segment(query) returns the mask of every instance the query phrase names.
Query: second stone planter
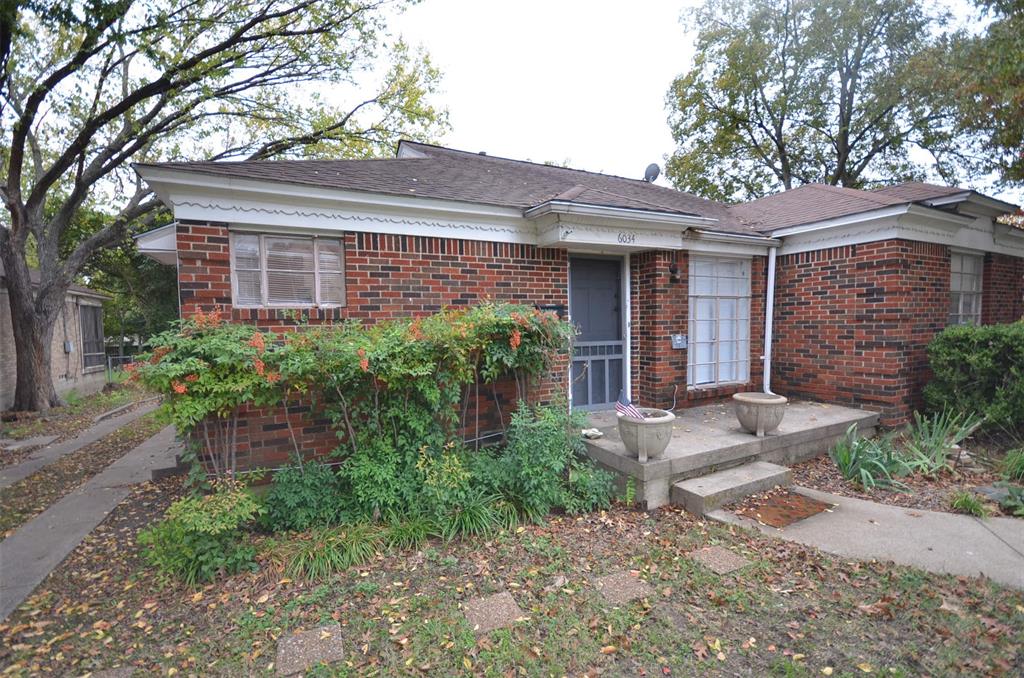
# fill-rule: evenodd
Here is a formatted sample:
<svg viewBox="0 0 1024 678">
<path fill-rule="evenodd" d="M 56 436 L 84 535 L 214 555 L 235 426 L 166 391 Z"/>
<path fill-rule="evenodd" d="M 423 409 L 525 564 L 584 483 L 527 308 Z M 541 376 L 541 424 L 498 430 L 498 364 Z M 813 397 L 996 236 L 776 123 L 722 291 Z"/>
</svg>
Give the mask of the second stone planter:
<svg viewBox="0 0 1024 678">
<path fill-rule="evenodd" d="M 675 416 L 672 412 L 653 408 L 645 408 L 641 407 L 637 408 L 644 416 L 643 420 L 630 418 L 618 413 L 618 427 L 621 439 L 629 452 L 636 455 L 639 461 L 643 463 L 650 459 L 656 459 L 662 456 L 671 438 Z"/>
<path fill-rule="evenodd" d="M 779 427 L 784 415 L 788 399 L 779 395 L 760 392 L 735 393 L 732 397 L 735 405 L 735 413 L 742 427 L 747 431 L 761 437 Z"/>
</svg>

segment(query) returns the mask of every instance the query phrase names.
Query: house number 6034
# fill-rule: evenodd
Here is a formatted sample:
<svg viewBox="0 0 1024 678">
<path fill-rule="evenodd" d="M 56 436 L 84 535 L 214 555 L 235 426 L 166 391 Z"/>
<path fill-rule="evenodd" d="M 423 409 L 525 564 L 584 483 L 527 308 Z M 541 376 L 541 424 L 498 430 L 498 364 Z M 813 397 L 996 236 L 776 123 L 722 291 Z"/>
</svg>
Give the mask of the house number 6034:
<svg viewBox="0 0 1024 678">
<path fill-rule="evenodd" d="M 617 236 L 618 242 L 622 244 L 634 244 L 636 241 L 636 234 L 629 232 L 619 232 Z"/>
</svg>

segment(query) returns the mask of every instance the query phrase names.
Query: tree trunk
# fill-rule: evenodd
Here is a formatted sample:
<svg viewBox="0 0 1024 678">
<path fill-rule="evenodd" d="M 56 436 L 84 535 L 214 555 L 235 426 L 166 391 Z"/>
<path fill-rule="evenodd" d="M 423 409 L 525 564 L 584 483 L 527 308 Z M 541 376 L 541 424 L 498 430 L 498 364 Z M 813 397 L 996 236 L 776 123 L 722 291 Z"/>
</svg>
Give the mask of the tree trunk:
<svg viewBox="0 0 1024 678">
<path fill-rule="evenodd" d="M 61 403 L 54 388 L 51 372 L 51 347 L 57 312 L 50 312 L 41 317 L 32 308 L 20 309 L 15 295 L 11 295 L 12 326 L 16 353 L 16 388 L 13 409 L 20 411 L 44 411 Z"/>
</svg>

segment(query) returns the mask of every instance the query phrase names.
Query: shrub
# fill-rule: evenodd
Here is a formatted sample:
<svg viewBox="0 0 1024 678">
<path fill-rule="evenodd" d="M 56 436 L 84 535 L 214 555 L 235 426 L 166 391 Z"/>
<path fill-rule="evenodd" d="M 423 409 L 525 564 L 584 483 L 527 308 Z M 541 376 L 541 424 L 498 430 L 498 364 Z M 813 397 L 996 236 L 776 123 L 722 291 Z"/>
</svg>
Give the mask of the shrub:
<svg viewBox="0 0 1024 678">
<path fill-rule="evenodd" d="M 265 528 L 274 531 L 298 530 L 302 531 L 315 527 L 335 525 L 341 522 L 344 516 L 344 497 L 341 484 L 331 468 L 321 463 L 310 462 L 303 464 L 297 464 L 280 469 L 273 476 L 270 487 L 264 499 L 265 512 L 261 522 Z"/>
<path fill-rule="evenodd" d="M 895 478 L 906 474 L 908 467 L 898 454 L 893 443 L 893 433 L 877 438 L 867 438 L 859 436 L 856 423 L 848 428 L 844 437 L 838 441 L 830 452 L 830 456 L 844 477 L 866 489 L 901 485 Z"/>
<path fill-rule="evenodd" d="M 989 511 L 979 499 L 975 495 L 968 491 L 958 491 L 953 496 L 951 500 L 951 506 L 955 511 L 982 518 L 989 516 Z"/>
<path fill-rule="evenodd" d="M 924 417 L 916 411 L 913 416 L 914 420 L 908 430 L 904 440 L 904 456 L 910 471 L 931 475 L 949 467 L 948 455 L 951 447 L 960 443 L 982 424 L 982 417 L 968 413 L 958 413 L 948 409 Z"/>
<path fill-rule="evenodd" d="M 611 474 L 597 468 L 586 456 L 580 431 L 584 426 L 584 416 L 578 412 L 569 412 L 565 403 L 532 407 L 521 402 L 512 417 L 506 436 L 507 443 L 504 448 L 489 456 L 482 456 L 475 461 L 476 474 L 495 492 L 504 497 L 529 520 L 538 522 L 555 507 L 577 513 L 609 506 L 612 495 Z"/>
<path fill-rule="evenodd" d="M 349 526 L 315 529 L 308 534 L 289 543 L 284 547 L 287 560 L 286 572 L 289 576 L 310 581 L 319 581 L 348 568 L 366 563 L 376 555 L 382 543 L 380 530 L 372 525 L 364 524 L 355 524 Z"/>
<path fill-rule="evenodd" d="M 222 574 L 235 574 L 243 570 L 255 568 L 255 548 L 243 538 L 242 529 L 261 513 L 262 509 L 249 491 L 235 482 L 218 483 L 210 495 L 189 497 L 176 501 L 166 512 L 165 519 L 140 532 L 137 540 L 144 548 L 143 557 L 163 574 L 178 578 L 190 586 L 210 581 Z"/>
<path fill-rule="evenodd" d="M 1024 448 L 1019 448 L 1008 451 L 1000 466 L 1001 473 L 1006 480 L 1017 482 L 1024 482 Z"/>
<path fill-rule="evenodd" d="M 934 338 L 928 347 L 929 361 L 934 377 L 925 389 L 925 400 L 933 411 L 948 409 L 964 412 L 979 412 L 989 424 L 1014 428 L 1024 425 L 1024 320 L 1012 324 L 977 326 L 951 326 Z"/>
</svg>

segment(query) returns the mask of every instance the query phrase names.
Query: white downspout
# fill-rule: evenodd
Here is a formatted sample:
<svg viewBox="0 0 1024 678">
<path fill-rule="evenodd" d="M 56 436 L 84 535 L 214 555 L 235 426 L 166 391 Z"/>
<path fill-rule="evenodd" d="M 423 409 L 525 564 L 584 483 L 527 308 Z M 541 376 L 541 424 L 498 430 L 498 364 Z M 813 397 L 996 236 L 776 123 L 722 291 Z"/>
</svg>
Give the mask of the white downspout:
<svg viewBox="0 0 1024 678">
<path fill-rule="evenodd" d="M 773 320 L 776 274 L 776 247 L 770 247 L 768 254 L 768 263 L 766 293 L 764 339 L 763 372 L 763 389 L 765 393 L 771 393 L 771 377 L 773 330 Z"/>
</svg>

